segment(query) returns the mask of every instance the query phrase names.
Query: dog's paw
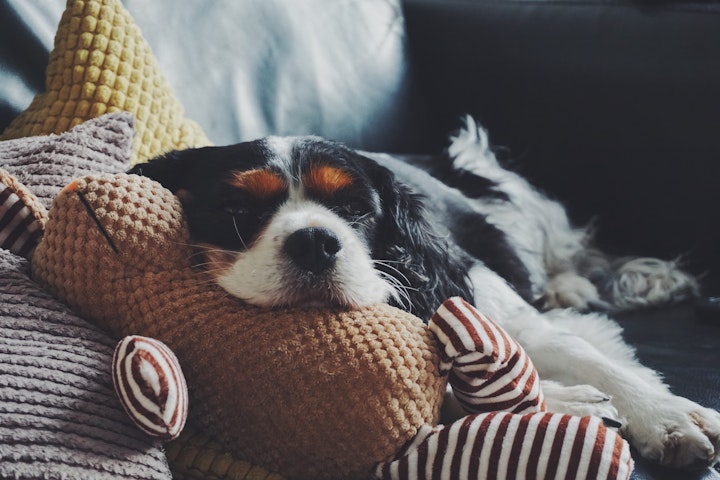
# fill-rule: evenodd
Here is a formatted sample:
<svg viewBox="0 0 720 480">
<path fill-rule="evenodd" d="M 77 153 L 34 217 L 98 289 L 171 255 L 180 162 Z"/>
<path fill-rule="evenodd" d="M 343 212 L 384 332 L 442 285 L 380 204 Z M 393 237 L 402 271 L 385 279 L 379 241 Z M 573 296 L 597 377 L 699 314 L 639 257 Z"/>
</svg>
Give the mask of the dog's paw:
<svg viewBox="0 0 720 480">
<path fill-rule="evenodd" d="M 631 444 L 646 458 L 665 466 L 684 469 L 702 469 L 716 464 L 720 459 L 720 412 L 706 408 L 680 397 L 658 398 L 652 407 L 644 412 L 642 418 L 630 419 L 626 431 Z"/>
<path fill-rule="evenodd" d="M 541 381 L 541 387 L 543 391 L 547 408 L 550 412 L 563 413 L 578 416 L 597 416 L 615 423 L 622 423 L 617 410 L 612 404 L 610 396 L 589 385 L 566 386 L 552 381 Z"/>
<path fill-rule="evenodd" d="M 565 272 L 554 276 L 549 280 L 545 294 L 542 299 L 540 307 L 545 310 L 560 308 L 572 308 L 581 311 L 585 311 L 593 309 L 603 309 L 607 307 L 601 299 L 598 291 L 595 285 L 589 280 L 572 272 Z"/>
</svg>

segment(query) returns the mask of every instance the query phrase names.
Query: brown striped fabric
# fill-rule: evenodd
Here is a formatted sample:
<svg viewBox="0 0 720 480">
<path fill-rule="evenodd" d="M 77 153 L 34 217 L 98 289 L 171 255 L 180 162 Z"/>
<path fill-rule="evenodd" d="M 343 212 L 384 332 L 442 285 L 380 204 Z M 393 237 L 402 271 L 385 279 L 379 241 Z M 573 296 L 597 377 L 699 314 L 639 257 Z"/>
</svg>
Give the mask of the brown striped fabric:
<svg viewBox="0 0 720 480">
<path fill-rule="evenodd" d="M 477 413 L 496 411 L 507 411 L 515 413 L 525 413 L 544 410 L 544 401 L 537 373 L 529 357 L 521 346 L 500 327 L 461 298 L 457 297 L 445 301 L 430 320 L 429 327 L 443 345 L 444 359 L 441 369 L 449 375 L 449 381 L 458 400 L 468 412 Z"/>
<path fill-rule="evenodd" d="M 399 458 L 391 462 L 378 465 L 374 478 L 386 480 L 456 479 L 479 480 L 549 479 L 564 480 L 624 480 L 629 478 L 634 466 L 628 444 L 615 432 L 606 428 L 599 417 L 580 417 L 544 412 L 539 412 L 521 415 L 504 412 L 494 412 L 469 416 L 447 426 L 423 427 L 414 441 Z"/>
</svg>

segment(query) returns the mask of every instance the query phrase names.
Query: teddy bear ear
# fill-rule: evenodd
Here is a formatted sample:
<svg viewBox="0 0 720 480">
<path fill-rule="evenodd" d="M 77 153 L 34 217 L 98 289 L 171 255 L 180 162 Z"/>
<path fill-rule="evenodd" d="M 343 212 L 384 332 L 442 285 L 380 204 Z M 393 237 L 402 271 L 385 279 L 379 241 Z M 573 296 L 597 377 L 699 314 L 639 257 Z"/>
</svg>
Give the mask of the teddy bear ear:
<svg viewBox="0 0 720 480">
<path fill-rule="evenodd" d="M 0 168 L 0 247 L 26 258 L 30 259 L 42 236 L 47 216 L 47 212 L 36 196 L 32 193 L 14 177 Z"/>
</svg>

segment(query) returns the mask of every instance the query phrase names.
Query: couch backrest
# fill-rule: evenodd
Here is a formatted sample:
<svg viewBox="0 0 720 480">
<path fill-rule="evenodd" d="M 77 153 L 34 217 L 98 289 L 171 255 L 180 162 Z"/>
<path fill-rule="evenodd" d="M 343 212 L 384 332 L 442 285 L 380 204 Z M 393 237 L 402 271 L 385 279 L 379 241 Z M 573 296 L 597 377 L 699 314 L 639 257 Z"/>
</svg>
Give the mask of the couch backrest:
<svg viewBox="0 0 720 480">
<path fill-rule="evenodd" d="M 698 272 L 716 269 L 720 288 L 720 257 L 716 251 L 720 240 L 720 134 L 720 54 L 720 3 L 714 2 L 611 0 L 589 0 L 580 2 L 493 0 L 442 1 L 438 0 L 405 0 L 405 18 L 412 60 L 427 92 L 436 134 L 433 143 L 439 147 L 446 141 L 443 132 L 457 127 L 457 117 L 469 111 L 489 130 L 491 142 L 506 147 L 511 163 L 545 189 L 567 203 L 577 221 L 598 217 L 600 242 L 619 253 L 657 255 L 669 258 L 686 253 Z"/>
<path fill-rule="evenodd" d="M 169 1 L 123 0 L 124 5 L 140 27 L 176 95 L 184 105 L 188 117 L 198 122 L 215 144 L 233 143 L 271 134 L 315 134 L 346 142 L 355 147 L 373 150 L 395 151 L 418 150 L 427 136 L 423 126 L 422 106 L 411 83 L 405 55 L 405 33 L 400 0 L 366 0 L 353 2 L 318 0 L 229 0 L 209 2 L 203 0 Z M 16 53 L 0 51 L 0 72 L 12 62 L 11 70 L 20 71 L 25 93 L 18 101 L 4 106 L 6 118 L 18 113 L 42 86 L 37 80 L 47 60 L 46 55 L 52 46 L 52 35 L 64 7 L 63 2 L 27 2 L 23 0 L 10 0 L 2 7 L 3 23 L 11 21 L 14 40 L 8 43 Z M 9 83 L 0 86 L 0 99 L 16 93 Z"/>
</svg>

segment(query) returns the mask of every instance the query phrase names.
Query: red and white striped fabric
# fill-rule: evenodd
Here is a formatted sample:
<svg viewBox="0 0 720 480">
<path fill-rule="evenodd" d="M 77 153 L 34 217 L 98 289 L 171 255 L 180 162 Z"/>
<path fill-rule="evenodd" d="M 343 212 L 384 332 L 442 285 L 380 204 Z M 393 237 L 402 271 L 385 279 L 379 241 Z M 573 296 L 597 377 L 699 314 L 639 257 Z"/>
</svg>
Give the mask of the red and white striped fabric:
<svg viewBox="0 0 720 480">
<path fill-rule="evenodd" d="M 601 418 L 581 417 L 546 412 L 537 372 L 524 350 L 504 330 L 460 298 L 451 298 L 443 304 L 430 321 L 429 326 L 442 345 L 444 357 L 442 369 L 450 375 L 450 382 L 457 397 L 468 410 L 475 413 L 448 425 L 421 427 L 413 441 L 392 461 L 378 465 L 374 473 L 377 480 L 494 480 L 549 479 L 627 480 L 634 468 L 628 444 L 615 432 L 605 427 Z"/>
<path fill-rule="evenodd" d="M 28 258 L 36 246 L 43 232 L 42 226 L 22 200 L 10 187 L 0 183 L 0 247 L 8 250 L 15 254 Z"/>
<path fill-rule="evenodd" d="M 176 438 L 184 427 L 188 412 L 188 394 L 186 382 L 176 357 L 166 345 L 155 339 L 138 336 L 127 336 L 119 343 L 114 353 L 112 365 L 112 376 L 116 391 L 123 407 L 136 425 L 147 434 L 165 441 Z"/>
<path fill-rule="evenodd" d="M 441 369 L 449 374 L 449 381 L 458 400 L 469 413 L 503 411 L 518 413 L 538 412 L 545 409 L 544 400 L 536 370 L 529 357 L 521 346 L 500 327 L 461 298 L 453 297 L 443 303 L 430 320 L 429 327 L 443 347 L 444 360 Z"/>
<path fill-rule="evenodd" d="M 504 412 L 496 412 L 469 416 L 450 425 L 434 427 L 425 426 L 397 460 L 377 466 L 375 479 L 392 480 L 518 480 L 522 479 L 591 480 L 627 480 L 634 468 L 628 444 L 615 432 L 606 428 L 599 417 L 580 417 L 543 412 L 521 415 Z"/>
</svg>

